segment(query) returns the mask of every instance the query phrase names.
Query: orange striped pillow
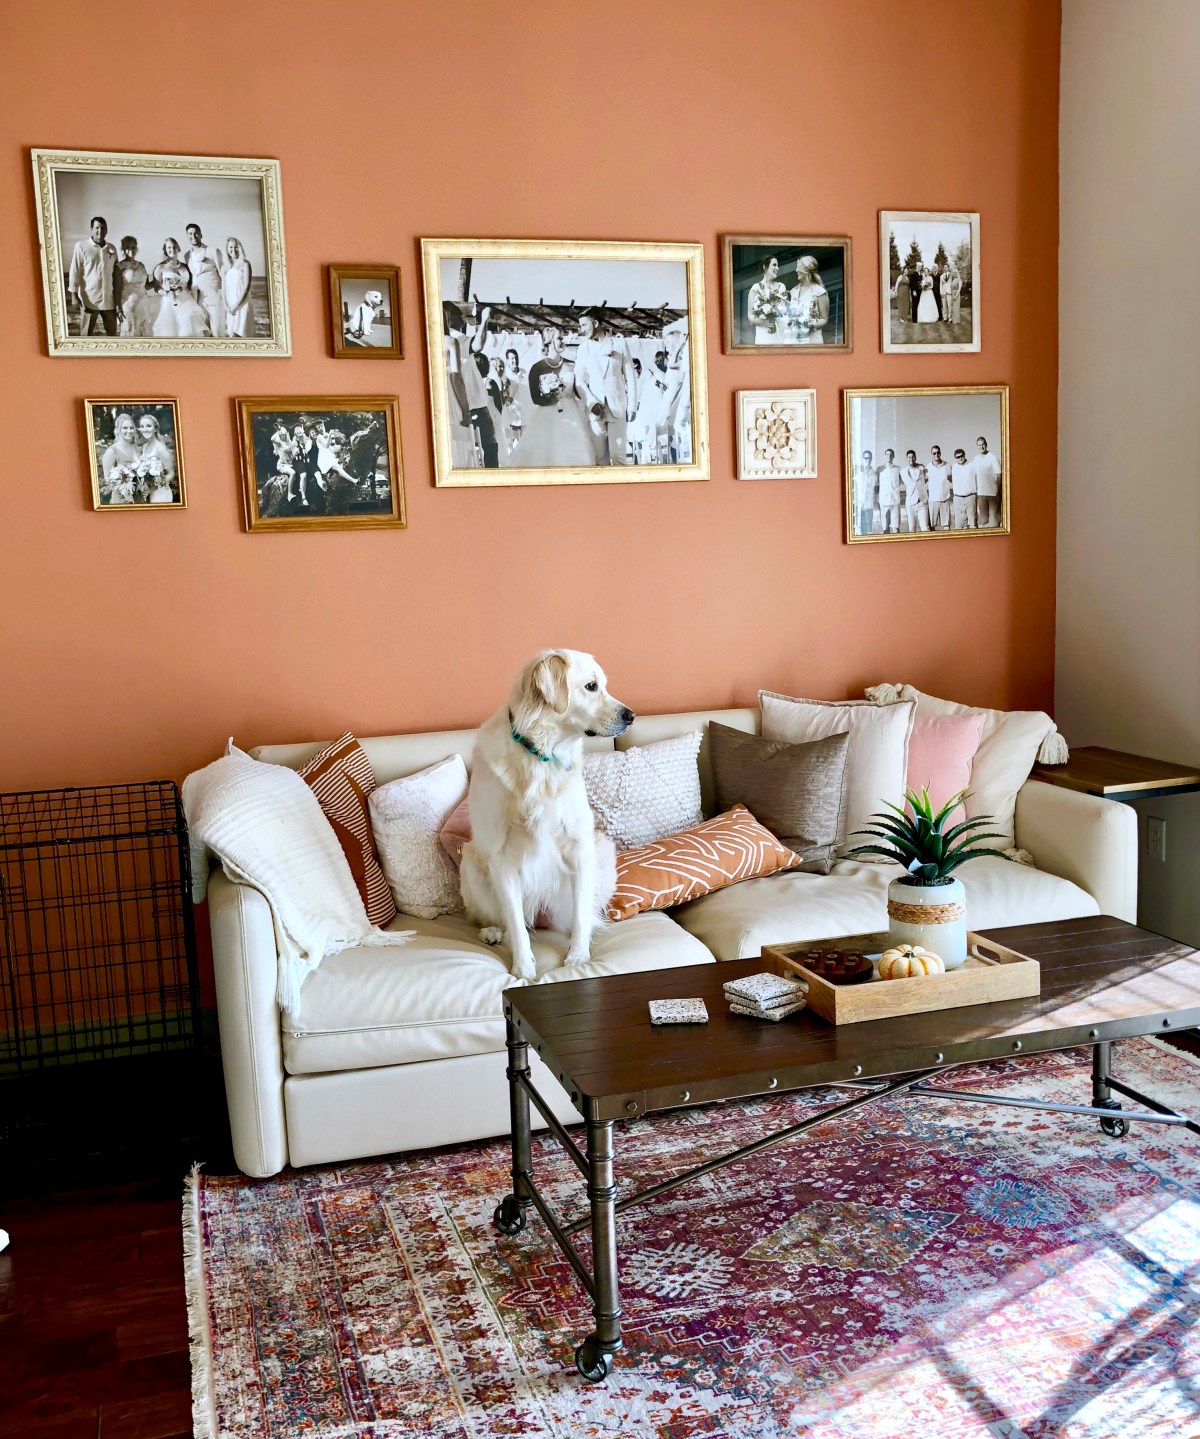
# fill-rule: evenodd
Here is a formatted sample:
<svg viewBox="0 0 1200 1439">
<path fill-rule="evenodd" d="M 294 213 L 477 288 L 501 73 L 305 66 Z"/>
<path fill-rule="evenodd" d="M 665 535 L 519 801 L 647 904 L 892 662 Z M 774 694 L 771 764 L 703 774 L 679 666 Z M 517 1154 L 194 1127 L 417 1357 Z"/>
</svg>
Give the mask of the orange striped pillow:
<svg viewBox="0 0 1200 1439">
<path fill-rule="evenodd" d="M 368 798 L 377 786 L 367 755 L 353 735 L 349 731 L 323 748 L 298 771 L 312 790 L 331 825 L 345 854 L 369 920 L 382 928 L 397 916 L 393 895 L 378 860 L 369 817 Z"/>
<path fill-rule="evenodd" d="M 666 909 L 741 881 L 799 867 L 801 858 L 759 823 L 745 806 L 736 803 L 730 810 L 696 827 L 637 848 L 616 853 L 617 886 L 605 912 L 610 920 L 622 920 L 645 910 Z"/>
</svg>

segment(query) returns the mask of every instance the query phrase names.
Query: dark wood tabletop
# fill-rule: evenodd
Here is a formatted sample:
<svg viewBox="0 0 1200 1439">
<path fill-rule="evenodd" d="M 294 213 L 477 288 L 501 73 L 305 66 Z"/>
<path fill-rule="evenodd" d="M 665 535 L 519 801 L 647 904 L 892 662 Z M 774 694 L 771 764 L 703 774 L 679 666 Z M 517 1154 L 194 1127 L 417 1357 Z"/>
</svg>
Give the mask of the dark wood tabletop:
<svg viewBox="0 0 1200 1439">
<path fill-rule="evenodd" d="M 761 958 L 513 988 L 505 992 L 506 1012 L 582 1111 L 596 1119 L 632 1117 L 648 1111 L 783 1090 L 1059 1049 L 1200 1025 L 1200 952 L 1112 917 L 1097 917 L 980 931 L 985 936 L 1040 962 L 1042 991 L 1037 997 L 837 1026 L 803 1011 L 777 1023 L 732 1014 L 721 988 L 728 980 L 765 969 Z M 704 998 L 710 1018 L 705 1025 L 652 1026 L 648 1014 L 649 999 Z"/>
<path fill-rule="evenodd" d="M 1043 782 L 1089 794 L 1120 800 L 1166 796 L 1193 792 L 1200 788 L 1200 769 L 1102 747 L 1072 748 L 1068 762 L 1061 765 L 1035 765 L 1032 777 Z"/>
</svg>

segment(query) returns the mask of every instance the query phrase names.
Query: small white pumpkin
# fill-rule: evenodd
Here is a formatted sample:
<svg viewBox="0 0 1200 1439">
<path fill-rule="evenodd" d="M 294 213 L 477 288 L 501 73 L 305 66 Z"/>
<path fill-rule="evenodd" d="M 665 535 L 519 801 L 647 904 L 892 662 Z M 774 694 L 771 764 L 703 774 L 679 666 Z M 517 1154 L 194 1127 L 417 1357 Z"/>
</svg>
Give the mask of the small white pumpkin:
<svg viewBox="0 0 1200 1439">
<path fill-rule="evenodd" d="M 940 957 L 922 947 L 905 944 L 886 950 L 880 957 L 878 968 L 880 978 L 884 980 L 926 976 L 945 972 L 945 964 Z"/>
</svg>

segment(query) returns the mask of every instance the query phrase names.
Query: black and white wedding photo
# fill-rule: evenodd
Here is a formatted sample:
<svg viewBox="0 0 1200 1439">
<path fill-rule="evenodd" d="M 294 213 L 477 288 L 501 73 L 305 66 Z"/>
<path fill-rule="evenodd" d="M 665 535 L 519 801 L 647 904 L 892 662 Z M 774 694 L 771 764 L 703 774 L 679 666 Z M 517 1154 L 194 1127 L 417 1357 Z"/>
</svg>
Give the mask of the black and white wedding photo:
<svg viewBox="0 0 1200 1439">
<path fill-rule="evenodd" d="M 946 353 L 980 351 L 979 215 L 974 213 L 884 212 L 880 215 L 880 259 L 882 346 L 884 353 Z"/>
<path fill-rule="evenodd" d="M 338 529 L 401 526 L 405 523 L 397 401 L 391 397 L 289 397 L 286 402 L 276 399 L 240 399 L 236 402 L 247 525 L 250 530 Z"/>
<path fill-rule="evenodd" d="M 707 478 L 702 279 L 702 247 L 552 242 L 424 241 L 425 281 L 438 484 L 523 484 Z"/>
<path fill-rule="evenodd" d="M 1009 533 L 1008 386 L 975 387 L 850 390 L 845 391 L 846 538 L 850 542 Z"/>
<path fill-rule="evenodd" d="M 723 235 L 724 352 L 806 349 L 809 353 L 847 352 L 852 349 L 850 298 L 851 244 L 849 237 L 788 237 Z"/>
<path fill-rule="evenodd" d="M 338 358 L 402 358 L 400 318 L 400 278 L 398 266 L 330 265 L 328 269 L 330 289 L 330 314 L 333 357 Z"/>
<path fill-rule="evenodd" d="M 173 399 L 86 399 L 84 409 L 93 509 L 106 511 L 145 508 L 187 508 L 178 405 Z"/>
<path fill-rule="evenodd" d="M 52 353 L 288 354 L 287 327 L 277 161 L 236 161 L 35 151 L 49 335 Z M 57 267 L 45 262 L 57 255 Z"/>
</svg>

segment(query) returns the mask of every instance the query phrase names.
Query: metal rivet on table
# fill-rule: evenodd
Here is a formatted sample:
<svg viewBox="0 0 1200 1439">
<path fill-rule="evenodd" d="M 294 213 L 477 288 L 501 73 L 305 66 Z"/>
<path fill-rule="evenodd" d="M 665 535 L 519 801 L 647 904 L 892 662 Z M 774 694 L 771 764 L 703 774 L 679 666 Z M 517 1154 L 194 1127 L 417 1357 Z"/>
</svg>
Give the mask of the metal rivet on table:
<svg viewBox="0 0 1200 1439">
<path fill-rule="evenodd" d="M 1019 1039 L 1013 1042 L 1012 1047 L 1014 1051 L 1020 1051 L 1022 1048 L 1022 1043 Z"/>
<path fill-rule="evenodd" d="M 769 1082 L 769 1088 L 772 1089 L 776 1088 L 778 1084 L 777 1078 L 772 1077 Z"/>
<path fill-rule="evenodd" d="M 636 1100 L 628 1100 L 625 1105 L 625 1109 L 629 1112 L 636 1112 L 638 1106 Z"/>
<path fill-rule="evenodd" d="M 942 1063 L 944 1060 L 944 1054 L 941 1052 L 937 1052 L 934 1057 L 934 1062 L 938 1064 Z"/>
<path fill-rule="evenodd" d="M 690 1091 L 684 1090 L 681 1095 L 681 1101 L 686 1102 L 690 1099 Z"/>
<path fill-rule="evenodd" d="M 1163 1022 L 1163 1027 L 1166 1028 L 1170 1027 L 1170 1023 L 1169 1019 L 1164 1018 Z"/>
<path fill-rule="evenodd" d="M 1091 1039 L 1095 1039 L 1099 1037 L 1099 1030 L 1094 1028 L 1089 1031 L 1089 1036 Z"/>
<path fill-rule="evenodd" d="M 854 1076 L 861 1076 L 863 1072 L 862 1064 L 855 1064 L 853 1071 Z"/>
</svg>

